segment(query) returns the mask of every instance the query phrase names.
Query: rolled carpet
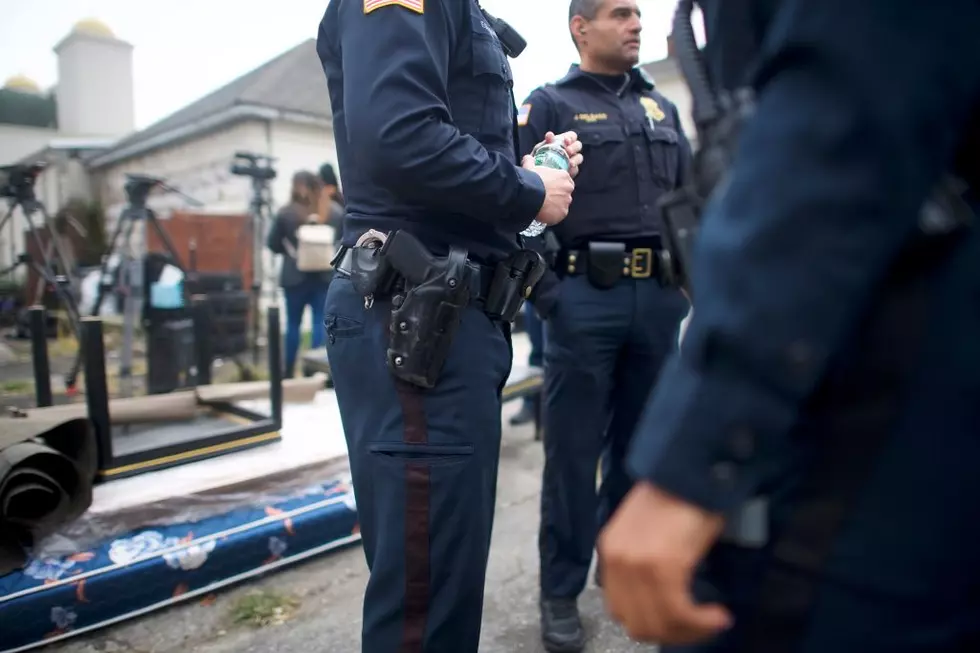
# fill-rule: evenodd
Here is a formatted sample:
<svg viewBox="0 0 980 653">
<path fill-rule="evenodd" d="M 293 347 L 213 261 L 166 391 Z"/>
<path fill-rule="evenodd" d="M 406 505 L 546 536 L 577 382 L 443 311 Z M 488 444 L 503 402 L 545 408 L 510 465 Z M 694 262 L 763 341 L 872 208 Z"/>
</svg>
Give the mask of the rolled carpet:
<svg viewBox="0 0 980 653">
<path fill-rule="evenodd" d="M 30 549 L 43 538 L 54 533 L 63 525 L 82 515 L 91 506 L 93 485 L 97 469 L 97 455 L 94 429 L 87 418 L 51 420 L 31 418 L 0 418 L 0 576 L 25 566 Z"/>
</svg>

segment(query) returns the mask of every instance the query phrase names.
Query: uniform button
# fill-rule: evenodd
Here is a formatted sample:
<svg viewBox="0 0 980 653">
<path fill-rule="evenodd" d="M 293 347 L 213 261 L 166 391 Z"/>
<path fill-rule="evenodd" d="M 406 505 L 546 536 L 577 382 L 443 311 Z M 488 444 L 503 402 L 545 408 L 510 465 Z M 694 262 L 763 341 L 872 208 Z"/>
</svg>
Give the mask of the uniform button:
<svg viewBox="0 0 980 653">
<path fill-rule="evenodd" d="M 739 428 L 730 436 L 729 443 L 731 452 L 736 459 L 740 461 L 746 461 L 755 453 L 755 436 L 753 432 L 747 428 Z"/>
<path fill-rule="evenodd" d="M 736 474 L 736 469 L 734 464 L 729 462 L 719 462 L 712 466 L 711 471 L 712 478 L 719 484 L 729 489 L 734 486 Z"/>
</svg>

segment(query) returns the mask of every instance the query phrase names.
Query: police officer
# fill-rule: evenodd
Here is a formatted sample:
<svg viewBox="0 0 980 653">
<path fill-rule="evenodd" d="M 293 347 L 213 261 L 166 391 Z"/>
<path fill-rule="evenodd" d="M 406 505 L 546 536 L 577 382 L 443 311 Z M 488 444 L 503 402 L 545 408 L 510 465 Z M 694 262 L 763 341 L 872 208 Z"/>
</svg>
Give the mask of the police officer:
<svg viewBox="0 0 980 653">
<path fill-rule="evenodd" d="M 639 481 L 599 540 L 608 610 L 635 638 L 693 646 L 662 651 L 929 653 L 980 650 L 980 519 L 980 410 L 977 399 L 980 382 L 980 238 L 975 219 L 980 178 L 980 4 L 970 0 L 924 3 L 909 0 L 701 1 L 706 19 L 708 68 L 713 86 L 734 89 L 750 81 L 757 95 L 755 114 L 743 126 L 733 165 L 703 215 L 692 275 L 695 310 L 680 350 L 667 363 L 637 433 L 628 462 Z"/>
<path fill-rule="evenodd" d="M 521 147 L 526 153 L 550 131 L 576 131 L 585 157 L 568 218 L 552 231 L 558 243 L 554 270 L 539 283 L 534 306 L 546 320 L 545 353 L 545 452 L 539 540 L 542 639 L 549 651 L 579 651 L 585 643 L 576 601 L 586 584 L 597 532 L 631 486 L 623 461 L 634 427 L 663 361 L 671 348 L 687 304 L 678 290 L 662 287 L 658 259 L 662 246 L 657 198 L 685 182 L 691 152 L 675 107 L 638 68 L 641 22 L 637 0 L 571 0 L 568 25 L 582 60 L 560 80 L 533 90 L 519 112 Z M 595 489 L 600 454 L 603 459 L 600 490 Z"/>
<path fill-rule="evenodd" d="M 501 427 L 501 392 L 512 362 L 508 324 L 490 311 L 488 288 L 497 288 L 496 264 L 520 259 L 517 234 L 536 218 L 551 226 L 566 216 L 574 183 L 568 173 L 534 166 L 530 158 L 516 166 L 515 117 L 511 69 L 490 18 L 471 0 L 331 0 L 319 29 L 317 47 L 327 78 L 347 211 L 343 239 L 325 309 L 328 353 L 347 442 L 363 543 L 370 575 L 364 599 L 362 645 L 364 653 L 476 653 L 480 636 L 484 583 L 493 517 Z M 561 136 L 576 170 L 582 155 L 573 134 Z M 414 334 L 426 349 L 388 350 L 406 344 L 405 333 Z M 520 297 L 508 306 L 519 311 Z M 407 269 L 416 264 L 417 280 Z M 430 362 L 446 356 L 441 366 Z"/>
</svg>

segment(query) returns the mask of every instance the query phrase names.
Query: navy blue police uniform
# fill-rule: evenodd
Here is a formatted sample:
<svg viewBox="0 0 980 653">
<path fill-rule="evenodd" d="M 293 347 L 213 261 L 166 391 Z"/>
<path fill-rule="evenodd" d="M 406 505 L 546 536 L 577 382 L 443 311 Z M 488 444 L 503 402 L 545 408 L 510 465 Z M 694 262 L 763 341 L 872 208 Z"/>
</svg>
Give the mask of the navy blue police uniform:
<svg viewBox="0 0 980 653">
<path fill-rule="evenodd" d="M 980 234 L 975 224 L 949 232 L 924 219 L 920 210 L 942 180 L 954 176 L 973 185 L 957 190 L 964 216 L 977 209 L 980 151 L 976 120 L 980 115 L 980 5 L 972 0 L 924 3 L 907 0 L 748 0 L 741 2 L 701 1 L 706 20 L 708 66 L 718 85 L 734 89 L 750 77 L 726 64 L 725 46 L 752 44 L 756 111 L 743 128 L 733 166 L 706 206 L 692 269 L 695 310 L 682 347 L 665 365 L 628 457 L 631 472 L 679 498 L 728 517 L 726 533 L 706 557 L 694 591 L 701 600 L 723 601 L 734 613 L 734 626 L 711 643 L 666 651 L 925 653 L 980 650 L 979 474 L 980 426 Z"/>
<path fill-rule="evenodd" d="M 321 23 L 316 47 L 327 77 L 347 212 L 341 257 L 326 303 L 327 348 L 347 442 L 362 537 L 370 575 L 364 598 L 362 648 L 364 652 L 475 653 L 479 643 L 485 576 L 493 518 L 501 427 L 501 392 L 513 361 L 507 324 L 490 318 L 473 302 L 465 308 L 436 385 L 427 389 L 395 379 L 386 362 L 392 299 L 381 294 L 366 298 L 354 288 L 344 259 L 367 230 L 408 232 L 435 257 L 462 246 L 476 265 L 490 265 L 518 249 L 518 233 L 535 218 L 546 197 L 540 176 L 516 166 L 516 128 L 511 69 L 500 43 L 475 0 L 331 0 Z"/>
<path fill-rule="evenodd" d="M 680 292 L 660 286 L 661 226 L 656 200 L 686 181 L 691 153 L 675 105 L 662 95 L 638 68 L 618 76 L 592 75 L 574 65 L 562 80 L 533 90 L 519 111 L 521 152 L 527 153 L 550 132 L 576 131 L 583 145 L 583 160 L 568 217 L 550 231 L 557 243 L 553 268 L 538 285 L 533 301 L 538 312 L 545 318 L 545 459 L 539 540 L 541 594 L 543 599 L 574 600 L 585 586 L 598 531 L 631 486 L 623 463 L 633 429 L 662 363 L 675 342 L 677 326 L 688 305 Z M 602 455 L 601 488 L 596 492 L 596 471 Z"/>
</svg>

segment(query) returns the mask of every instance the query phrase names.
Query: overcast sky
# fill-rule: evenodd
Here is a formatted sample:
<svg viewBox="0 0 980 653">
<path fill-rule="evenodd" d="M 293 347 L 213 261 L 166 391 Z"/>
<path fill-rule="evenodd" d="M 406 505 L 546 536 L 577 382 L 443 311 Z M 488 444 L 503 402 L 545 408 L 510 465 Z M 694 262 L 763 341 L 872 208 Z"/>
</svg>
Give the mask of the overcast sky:
<svg viewBox="0 0 980 653">
<path fill-rule="evenodd" d="M 121 38 L 134 44 L 136 128 L 144 128 L 308 38 L 314 38 L 327 0 L 169 0 L 153 3 L 135 0 L 0 0 L 0 82 L 15 74 L 25 74 L 47 89 L 56 82 L 56 60 L 52 49 L 78 19 L 93 17 L 102 20 Z M 576 56 L 567 31 L 568 0 L 483 0 L 483 6 L 490 12 L 509 21 L 530 43 L 520 58 L 513 61 L 518 102 L 536 86 L 562 76 Z M 674 0 L 640 0 L 644 27 L 641 57 L 644 62 L 665 57 L 665 39 L 675 4 Z"/>
</svg>

